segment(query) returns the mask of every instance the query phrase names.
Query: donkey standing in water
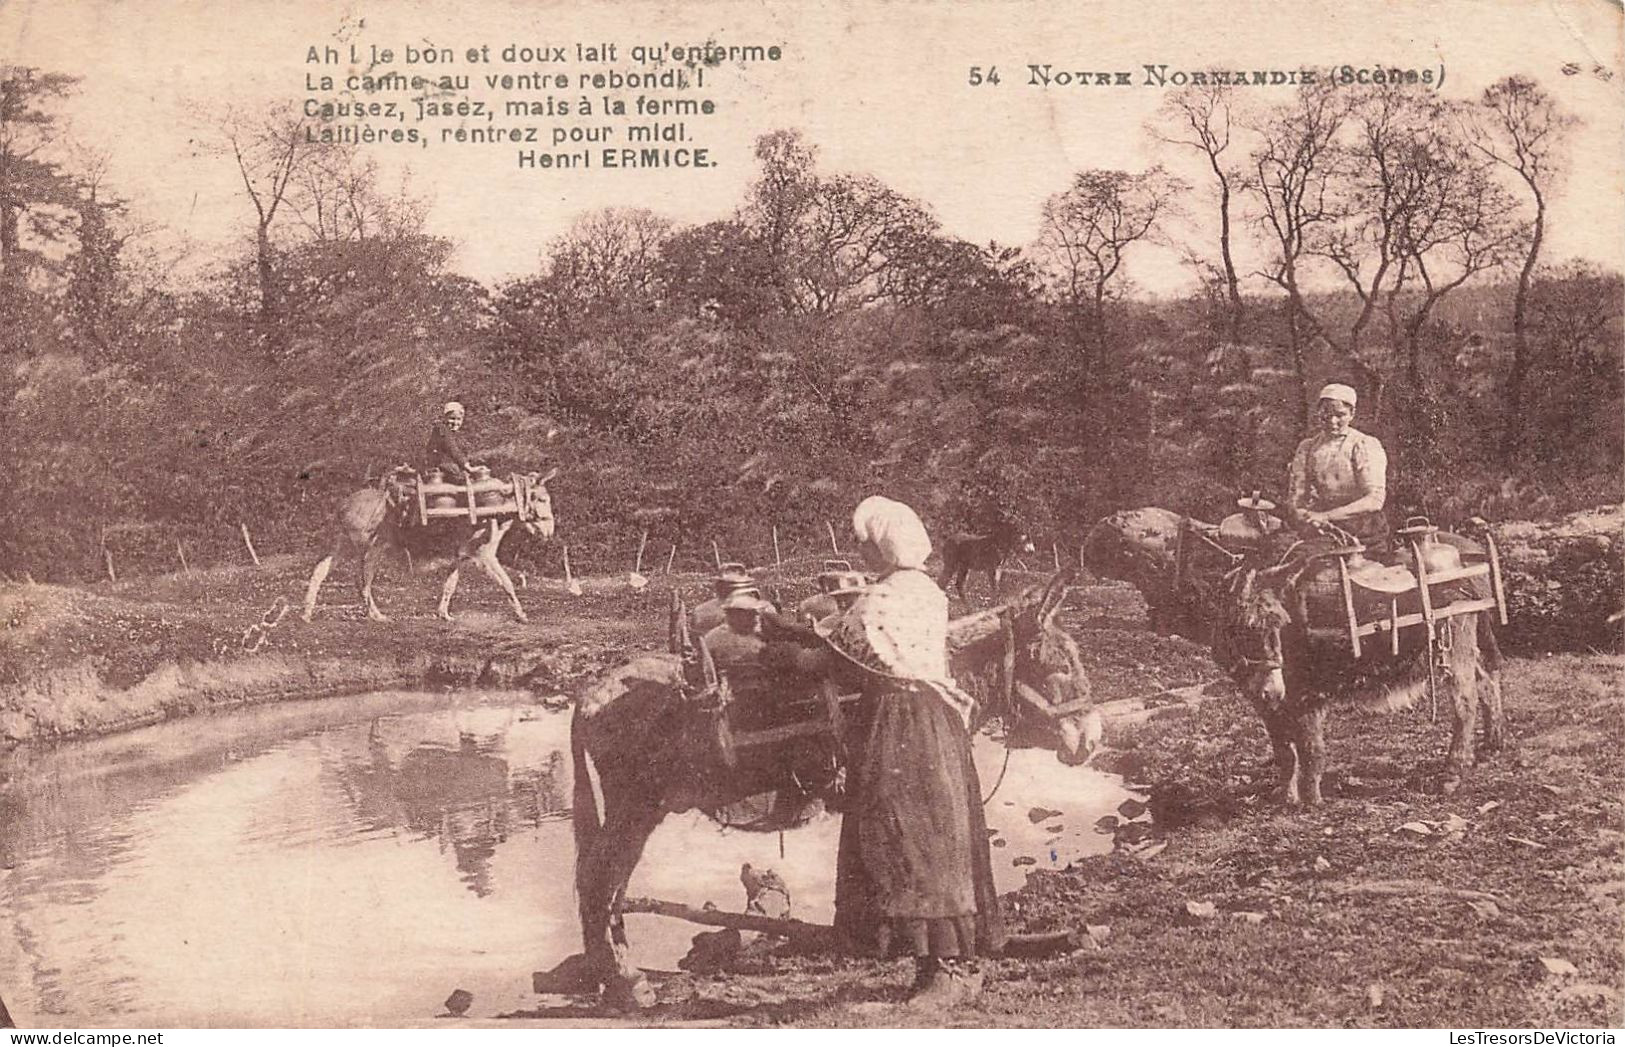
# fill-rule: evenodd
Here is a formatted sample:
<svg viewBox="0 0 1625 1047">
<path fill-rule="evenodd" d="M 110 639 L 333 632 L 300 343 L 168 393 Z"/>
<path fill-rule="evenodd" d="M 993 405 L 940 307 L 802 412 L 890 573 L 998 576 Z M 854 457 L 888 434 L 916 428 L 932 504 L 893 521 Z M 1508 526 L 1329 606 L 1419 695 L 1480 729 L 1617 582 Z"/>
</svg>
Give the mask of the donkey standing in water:
<svg viewBox="0 0 1625 1047">
<path fill-rule="evenodd" d="M 369 620 L 387 621 L 372 596 L 372 585 L 383 556 L 390 550 L 404 550 L 415 556 L 454 556 L 451 572 L 443 584 L 437 615 L 451 622 L 449 607 L 464 564 L 475 563 L 504 590 L 516 618 L 522 622 L 529 620 L 518 599 L 512 579 L 496 557 L 501 542 L 516 522 L 528 533 L 550 539 L 556 528 L 547 483 L 557 475 L 557 468 L 544 474 L 530 473 L 519 478 L 528 485 L 528 497 L 520 499 L 523 515 L 502 520 L 490 519 L 475 524 L 465 519 L 434 520 L 426 527 L 407 520 L 391 488 L 373 487 L 354 492 L 341 504 L 338 515 L 341 532 L 330 551 L 316 564 L 308 584 L 302 614 L 304 621 L 311 621 L 321 588 L 336 559 L 350 552 L 360 556 L 360 596 Z"/>
<path fill-rule="evenodd" d="M 667 814 L 697 808 L 711 814 L 761 789 L 761 779 L 749 780 L 746 758 L 731 766 L 720 754 L 705 703 L 686 696 L 682 659 L 676 654 L 643 655 L 612 671 L 579 697 L 571 731 L 574 778 L 573 822 L 576 841 L 576 883 L 584 950 L 552 973 L 581 992 L 606 987 L 608 1003 L 621 1007 L 646 1006 L 654 1000 L 650 987 L 630 958 L 621 908 L 626 889 L 648 839 Z M 1099 735 L 1099 723 L 1076 644 L 1053 620 L 1065 597 L 1068 575 L 1062 572 L 1043 587 L 1033 587 L 1004 606 L 956 619 L 949 627 L 950 667 L 959 684 L 978 697 L 978 716 L 1004 716 L 1012 736 L 1017 726 L 1034 727 L 1068 764 L 1084 763 Z M 809 738 L 794 748 L 807 749 L 816 741 Z"/>
</svg>

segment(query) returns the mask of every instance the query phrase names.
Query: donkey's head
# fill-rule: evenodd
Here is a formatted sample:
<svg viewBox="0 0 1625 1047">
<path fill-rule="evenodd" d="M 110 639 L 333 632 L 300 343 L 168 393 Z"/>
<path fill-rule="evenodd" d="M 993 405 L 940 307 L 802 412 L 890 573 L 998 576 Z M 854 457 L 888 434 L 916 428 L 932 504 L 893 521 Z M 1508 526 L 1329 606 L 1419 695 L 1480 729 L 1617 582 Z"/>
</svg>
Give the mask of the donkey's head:
<svg viewBox="0 0 1625 1047">
<path fill-rule="evenodd" d="M 1226 575 L 1215 597 L 1212 648 L 1214 659 L 1233 678 L 1245 697 L 1279 701 L 1285 694 L 1283 633 L 1293 621 L 1289 609 L 1293 592 L 1307 565 L 1296 560 L 1265 568 L 1247 560 Z"/>
<path fill-rule="evenodd" d="M 1093 707 L 1092 692 L 1076 641 L 1056 621 L 1073 574 L 1069 570 L 1056 573 L 1046 584 L 1036 601 L 1029 601 L 1006 620 L 1004 664 L 1000 667 L 1006 678 L 993 690 L 1013 705 L 1004 711 L 1011 718 L 1012 730 L 1047 747 L 1054 747 L 1061 762 L 1071 765 L 1086 763 L 1101 740 L 1100 720 Z"/>
<path fill-rule="evenodd" d="M 1030 537 L 1016 521 L 1001 515 L 993 522 L 990 532 L 999 550 L 1005 555 L 1036 552 L 1035 547 Z"/>
</svg>

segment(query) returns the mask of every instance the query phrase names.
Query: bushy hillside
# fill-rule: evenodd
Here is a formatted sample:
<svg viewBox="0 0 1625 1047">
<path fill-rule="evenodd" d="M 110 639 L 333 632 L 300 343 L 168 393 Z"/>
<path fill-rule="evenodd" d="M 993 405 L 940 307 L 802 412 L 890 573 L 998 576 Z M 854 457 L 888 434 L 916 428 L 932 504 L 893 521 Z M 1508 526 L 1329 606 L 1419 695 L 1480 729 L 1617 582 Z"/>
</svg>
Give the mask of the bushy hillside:
<svg viewBox="0 0 1625 1047">
<path fill-rule="evenodd" d="M 386 188 L 365 155 L 340 149 L 298 150 L 286 121 L 231 128 L 257 234 L 233 264 L 179 282 L 140 251 L 135 223 L 107 189 L 47 165 L 5 191 L 62 216 L 0 252 L 0 458 L 10 466 L 0 510 L 0 571 L 13 578 L 70 581 L 245 559 L 244 527 L 262 552 L 309 552 L 326 545 L 337 499 L 398 463 L 422 463 L 427 427 L 447 398 L 468 404 L 474 452 L 499 470 L 555 467 L 559 532 L 581 570 L 625 570 L 645 533 L 651 560 L 672 554 L 694 569 L 717 555 L 769 561 L 775 527 L 785 554 L 823 548 L 858 499 L 879 490 L 913 501 L 937 531 L 980 524 L 1002 511 L 1069 560 L 1092 521 L 1123 505 L 1155 504 L 1216 518 L 1240 491 L 1280 492 L 1285 465 L 1322 381 L 1351 381 L 1363 390 L 1358 424 L 1388 444 L 1394 514 L 1543 518 L 1616 499 L 1622 478 L 1621 277 L 1586 267 L 1533 268 L 1526 286 L 1511 269 L 1528 239 L 1507 181 L 1455 141 L 1429 140 L 1456 175 L 1414 171 L 1436 214 L 1464 223 L 1448 243 L 1395 224 L 1397 278 L 1319 292 L 1277 267 L 1245 294 L 1206 261 L 1220 245 L 1187 244 L 1204 289 L 1181 301 L 1136 298 L 1122 268 L 1188 187 L 1164 174 L 1086 171 L 1043 205 L 1043 236 L 1030 248 L 969 244 L 944 233 L 926 205 L 866 175 L 827 171 L 799 131 L 774 132 L 757 143 L 758 176 L 728 218 L 685 228 L 642 209 L 595 211 L 541 251 L 535 274 L 490 288 L 455 272 L 452 244 L 424 234 L 425 204 Z M 1372 186 L 1338 183 L 1343 239 L 1292 262 L 1330 279 L 1335 251 L 1379 250 L 1361 237 L 1396 215 L 1368 209 Z M 1374 95 L 1338 104 L 1350 130 L 1384 112 L 1443 128 L 1412 99 Z M 529 570 L 559 570 L 556 548 L 516 539 L 510 554 Z M 1287 136 L 1321 100 L 1310 94 L 1282 104 L 1270 134 Z M 35 134 L 53 127 L 47 96 L 23 97 Z M 1371 144 L 1351 130 L 1337 146 L 1353 157 Z M 1467 249 L 1494 232 L 1495 265 Z M 1257 189 L 1260 214 L 1280 203 Z M 1260 163 L 1278 141 L 1253 144 Z"/>
</svg>

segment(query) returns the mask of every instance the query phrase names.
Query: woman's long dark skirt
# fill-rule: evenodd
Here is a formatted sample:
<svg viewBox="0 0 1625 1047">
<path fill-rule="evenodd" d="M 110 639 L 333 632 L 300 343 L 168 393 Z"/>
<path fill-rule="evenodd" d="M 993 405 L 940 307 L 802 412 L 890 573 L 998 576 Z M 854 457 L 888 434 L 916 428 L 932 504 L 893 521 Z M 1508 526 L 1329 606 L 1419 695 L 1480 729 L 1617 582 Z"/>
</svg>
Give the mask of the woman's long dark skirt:
<svg viewBox="0 0 1625 1047">
<path fill-rule="evenodd" d="M 866 951 L 954 957 L 990 954 L 1003 946 L 1004 930 L 995 887 L 979 782 L 971 756 L 970 739 L 956 712 L 930 692 L 896 689 L 865 697 L 850 735 L 848 795 L 840 839 L 836 892 L 836 927 L 854 947 Z"/>
</svg>

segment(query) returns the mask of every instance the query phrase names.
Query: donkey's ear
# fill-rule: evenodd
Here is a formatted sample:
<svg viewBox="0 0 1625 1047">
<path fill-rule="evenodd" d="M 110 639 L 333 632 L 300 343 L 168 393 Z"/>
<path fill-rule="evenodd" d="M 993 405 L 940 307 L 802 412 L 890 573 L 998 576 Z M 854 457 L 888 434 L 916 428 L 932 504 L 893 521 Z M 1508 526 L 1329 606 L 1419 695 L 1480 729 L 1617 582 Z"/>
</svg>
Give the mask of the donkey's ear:
<svg viewBox="0 0 1625 1047">
<path fill-rule="evenodd" d="M 541 475 L 534 482 L 540 485 L 545 485 L 558 475 L 559 469 L 556 467 Z"/>
<path fill-rule="evenodd" d="M 1308 560 L 1292 560 L 1292 561 L 1258 571 L 1257 576 L 1258 583 L 1276 592 L 1285 592 L 1295 588 L 1309 567 Z"/>
<path fill-rule="evenodd" d="M 705 686 L 710 689 L 716 689 L 722 686 L 723 679 L 716 666 L 710 650 L 702 638 L 697 645 Z"/>
</svg>

